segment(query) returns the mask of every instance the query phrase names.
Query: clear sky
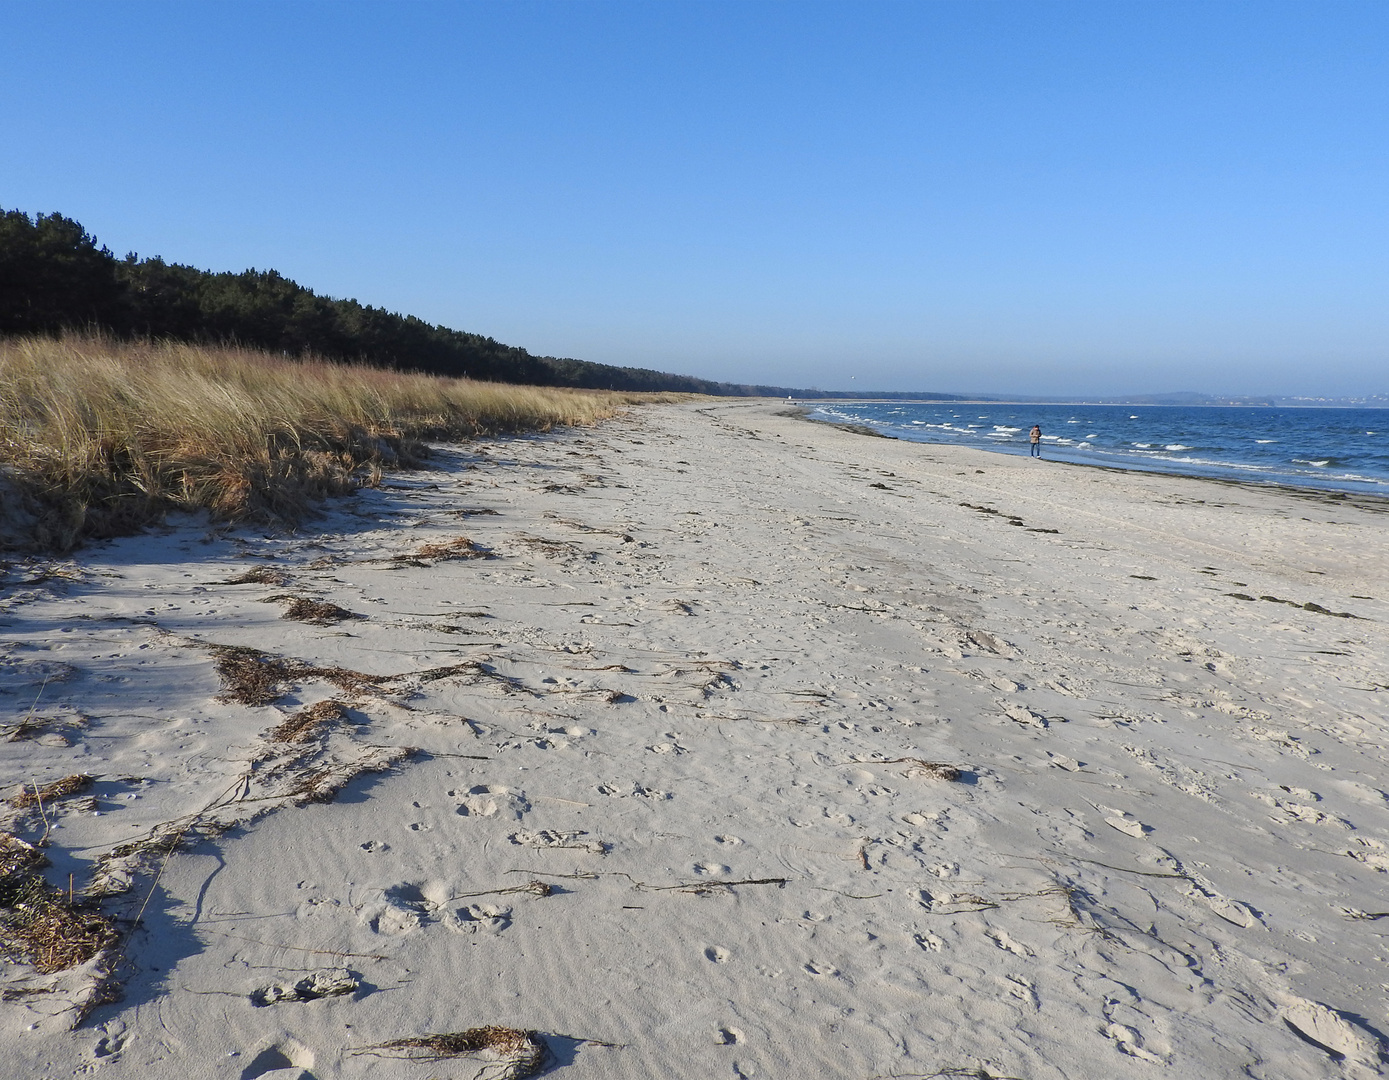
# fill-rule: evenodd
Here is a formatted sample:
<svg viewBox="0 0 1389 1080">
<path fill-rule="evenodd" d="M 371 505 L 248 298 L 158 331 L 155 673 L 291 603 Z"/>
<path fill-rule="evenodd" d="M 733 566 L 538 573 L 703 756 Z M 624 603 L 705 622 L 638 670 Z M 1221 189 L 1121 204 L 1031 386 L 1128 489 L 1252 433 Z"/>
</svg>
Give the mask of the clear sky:
<svg viewBox="0 0 1389 1080">
<path fill-rule="evenodd" d="M 743 381 L 819 387 L 1065 394 L 1170 391 L 1339 394 L 1389 391 L 1389 6 L 1386 2 L 928 2 L 212 3 L 0 3 L 0 207 L 72 215 L 110 247 L 213 269 L 275 268 L 318 292 L 356 298 L 545 353 Z"/>
</svg>

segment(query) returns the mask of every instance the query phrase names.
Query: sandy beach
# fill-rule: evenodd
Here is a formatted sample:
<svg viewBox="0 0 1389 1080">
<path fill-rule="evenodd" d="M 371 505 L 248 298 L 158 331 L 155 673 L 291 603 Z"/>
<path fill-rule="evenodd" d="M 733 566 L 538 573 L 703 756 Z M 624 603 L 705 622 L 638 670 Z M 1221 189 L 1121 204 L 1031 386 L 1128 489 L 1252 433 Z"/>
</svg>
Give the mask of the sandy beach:
<svg viewBox="0 0 1389 1080">
<path fill-rule="evenodd" d="M 11 560 L 0 583 L 1 829 L 43 849 L 51 886 L 101 896 L 120 933 L 110 982 L 98 963 L 45 975 L 19 963 L 0 966 L 0 1077 L 457 1080 L 523 1075 L 528 1052 L 572 1080 L 729 1077 L 1300 1078 L 1380 1076 L 1389 1050 L 1384 946 L 1388 914 L 1389 506 L 1363 498 L 1105 470 L 869 437 L 798 419 L 780 403 L 736 401 L 642 408 L 591 429 L 439 447 L 430 465 L 335 502 L 298 533 L 214 529 L 194 520 L 57 559 Z M 426 1048 L 387 1043 L 492 1025 L 536 1032 L 531 1049 L 427 1059 Z M 78 774 L 93 783 L 35 806 L 21 794 Z"/>
</svg>

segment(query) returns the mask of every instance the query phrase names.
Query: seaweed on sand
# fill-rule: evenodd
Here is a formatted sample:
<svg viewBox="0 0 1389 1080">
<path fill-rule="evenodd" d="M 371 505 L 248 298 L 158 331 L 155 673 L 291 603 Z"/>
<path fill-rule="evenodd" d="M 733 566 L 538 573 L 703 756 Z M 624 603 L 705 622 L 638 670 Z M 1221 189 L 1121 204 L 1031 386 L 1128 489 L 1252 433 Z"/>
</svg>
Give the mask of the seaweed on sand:
<svg viewBox="0 0 1389 1080">
<path fill-rule="evenodd" d="M 420 559 L 431 559 L 437 561 L 456 559 L 474 559 L 495 557 L 491 551 L 478 545 L 465 535 L 451 540 L 424 544 L 414 553 L 414 557 Z"/>
<path fill-rule="evenodd" d="M 452 1057 L 481 1054 L 499 1065 L 502 1070 L 493 1074 L 496 1080 L 518 1080 L 538 1074 L 544 1067 L 549 1056 L 547 1048 L 537 1032 L 491 1025 L 470 1028 L 460 1032 L 420 1035 L 372 1045 L 356 1052 L 393 1051 L 412 1060 L 437 1061 Z"/>
<path fill-rule="evenodd" d="M 45 804 L 49 804 L 86 790 L 93 784 L 93 778 L 89 775 L 81 773 L 70 775 L 40 788 L 27 786 L 16 796 L 9 800 L 11 806 L 17 809 L 25 809 L 36 806 L 41 809 Z"/>
<path fill-rule="evenodd" d="M 324 626 L 347 620 L 364 618 L 364 616 L 350 611 L 330 602 L 317 600 L 307 597 L 293 597 L 281 617 L 285 619 L 306 622 L 316 625 Z"/>
<path fill-rule="evenodd" d="M 388 677 L 371 675 L 339 667 L 324 667 L 274 655 L 250 647 L 217 645 L 212 647 L 218 672 L 224 684 L 226 698 L 248 705 L 269 705 L 283 696 L 285 683 L 298 679 L 323 678 L 349 693 L 360 692 L 388 681 Z"/>
<path fill-rule="evenodd" d="M 282 586 L 289 584 L 289 577 L 284 571 L 268 566 L 257 566 L 235 577 L 226 580 L 223 584 L 233 585 L 240 584 L 260 584 Z"/>
<path fill-rule="evenodd" d="M 26 961 L 41 973 L 59 972 L 86 962 L 116 941 L 117 934 L 111 922 L 89 907 L 85 899 L 76 903 L 60 891 L 49 886 L 38 870 L 48 861 L 34 848 L 10 834 L 0 833 L 0 949 Z"/>
<path fill-rule="evenodd" d="M 343 703 L 335 700 L 325 700 L 301 710 L 285 720 L 270 732 L 268 736 L 272 741 L 289 743 L 302 742 L 313 736 L 321 725 L 341 720 L 345 714 L 345 707 Z"/>
</svg>

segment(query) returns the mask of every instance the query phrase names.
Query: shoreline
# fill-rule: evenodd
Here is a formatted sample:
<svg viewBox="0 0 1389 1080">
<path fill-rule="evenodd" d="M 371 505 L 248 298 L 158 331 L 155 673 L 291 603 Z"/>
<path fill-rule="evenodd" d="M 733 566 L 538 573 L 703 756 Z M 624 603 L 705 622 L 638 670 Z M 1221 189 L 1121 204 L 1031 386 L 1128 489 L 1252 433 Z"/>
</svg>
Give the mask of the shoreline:
<svg viewBox="0 0 1389 1080">
<path fill-rule="evenodd" d="M 1234 477 L 1209 475 L 1196 472 L 1183 472 L 1156 467 L 1115 465 L 1098 462 L 1068 460 L 1054 457 L 1040 459 L 1059 464 L 1107 470 L 1122 474 L 1137 473 L 1242 485 L 1255 489 L 1271 488 L 1322 495 L 1354 497 L 1382 504 L 1389 510 L 1389 494 L 1360 491 L 1353 488 L 1320 487 L 1308 484 L 1297 484 L 1274 480 L 1245 480 Z M 808 407 L 795 406 L 800 419 L 813 423 L 823 423 L 847 432 L 926 446 L 954 447 L 1007 457 L 1028 457 L 1025 453 L 986 445 L 972 446 L 958 443 L 938 442 L 907 438 L 887 432 L 879 432 L 867 424 L 858 424 L 814 417 Z M 922 402 L 926 404 L 954 404 L 949 402 Z M 990 404 L 986 402 L 962 402 L 959 404 Z M 792 415 L 789 408 L 781 415 Z"/>
<path fill-rule="evenodd" d="M 97 1066 L 112 1080 L 299 1076 L 414 1080 L 475 1074 L 486 1060 L 409 1061 L 379 1050 L 387 1042 L 496 1024 L 538 1034 L 558 1076 L 585 1078 L 939 1075 L 960 1069 L 1041 1080 L 1177 1069 L 1185 1076 L 1372 1077 L 1388 1054 L 1374 925 L 1388 865 L 1389 550 L 1376 507 L 1236 482 L 1103 468 L 1056 469 L 968 447 L 865 438 L 777 413 L 780 401 L 718 401 L 645 407 L 595 427 L 439 446 L 431 462 L 327 507 L 312 529 L 276 534 L 185 525 L 9 567 L 0 595 L 7 738 L 0 794 L 85 772 L 94 786 L 36 811 L 6 807 L 0 827 L 32 843 L 48 832 L 49 881 L 81 889 L 99 866 L 122 945 L 113 973 L 123 996 L 66 1030 L 95 974 L 0 967 L 0 1062 L 14 1075 L 55 1076 Z"/>
</svg>

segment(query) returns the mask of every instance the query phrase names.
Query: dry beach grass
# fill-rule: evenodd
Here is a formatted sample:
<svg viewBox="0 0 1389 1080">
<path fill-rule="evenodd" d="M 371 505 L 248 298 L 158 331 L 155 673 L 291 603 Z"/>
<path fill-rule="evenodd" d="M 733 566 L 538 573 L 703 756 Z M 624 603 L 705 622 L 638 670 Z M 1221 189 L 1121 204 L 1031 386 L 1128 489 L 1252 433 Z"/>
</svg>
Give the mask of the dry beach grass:
<svg viewBox="0 0 1389 1080">
<path fill-rule="evenodd" d="M 613 415 L 624 404 L 669 397 L 509 385 L 404 373 L 311 359 L 289 360 L 246 349 L 154 342 L 123 343 L 86 335 L 60 339 L 24 338 L 0 342 L 0 504 L 5 522 L 0 546 L 70 549 L 83 537 L 126 534 L 175 509 L 209 511 L 217 520 L 298 520 L 317 499 L 375 481 L 384 467 L 413 462 L 424 455 L 423 438 L 451 439 L 588 424 Z"/>
</svg>

